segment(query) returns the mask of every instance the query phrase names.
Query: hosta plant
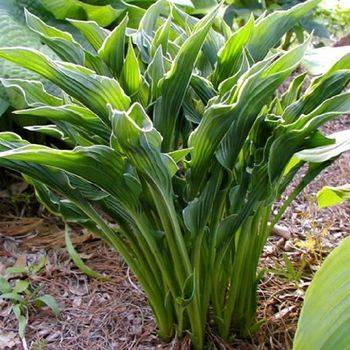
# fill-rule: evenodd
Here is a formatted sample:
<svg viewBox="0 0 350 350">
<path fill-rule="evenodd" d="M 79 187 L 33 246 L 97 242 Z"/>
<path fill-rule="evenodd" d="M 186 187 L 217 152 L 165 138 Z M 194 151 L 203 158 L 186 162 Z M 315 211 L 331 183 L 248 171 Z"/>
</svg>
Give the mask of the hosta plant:
<svg viewBox="0 0 350 350">
<path fill-rule="evenodd" d="M 312 0 L 282 12 L 276 12 L 255 22 L 252 17 L 237 33 L 221 23 L 219 6 L 200 20 L 188 15 L 176 6 L 165 1 L 158 1 L 147 10 L 136 30 L 128 27 L 128 16 L 111 32 L 91 22 L 75 22 L 95 51 L 88 52 L 68 34 L 46 24 L 27 12 L 27 24 L 54 50 L 61 60 L 53 60 L 38 51 L 26 48 L 0 48 L 0 56 L 40 74 L 61 89 L 61 96 L 50 95 L 38 82 L 19 80 L 4 80 L 5 85 L 23 94 L 30 108 L 15 112 L 24 117 L 37 116 L 52 124 L 32 128 L 61 138 L 62 149 L 30 144 L 13 133 L 0 133 L 0 165 L 19 171 L 34 188 L 39 199 L 52 211 L 69 223 L 79 223 L 104 240 L 123 256 L 144 289 L 157 322 L 160 337 L 166 341 L 189 332 L 195 349 L 203 348 L 208 321 L 223 339 L 231 339 L 232 335 L 247 336 L 260 326 L 255 314 L 257 301 L 256 292 L 260 276 L 257 270 L 260 255 L 271 230 L 293 198 L 318 174 L 348 148 L 347 132 L 328 137 L 317 129 L 330 119 L 350 111 L 350 93 L 341 93 L 350 79 L 350 55 L 345 56 L 323 75 L 317 77 L 303 91 L 304 74 L 294 75 L 284 93 L 278 89 L 299 66 L 310 40 L 285 52 L 279 48 L 283 35 L 320 1 Z M 277 213 L 272 208 L 302 167 L 306 173 Z"/>
</svg>

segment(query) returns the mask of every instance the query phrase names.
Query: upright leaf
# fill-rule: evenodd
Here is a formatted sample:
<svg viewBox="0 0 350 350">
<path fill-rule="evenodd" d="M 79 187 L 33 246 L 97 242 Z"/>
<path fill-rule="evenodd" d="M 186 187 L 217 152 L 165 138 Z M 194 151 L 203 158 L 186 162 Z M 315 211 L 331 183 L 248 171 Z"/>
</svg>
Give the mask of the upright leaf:
<svg viewBox="0 0 350 350">
<path fill-rule="evenodd" d="M 207 34 L 217 13 L 215 11 L 208 16 L 202 19 L 198 24 L 195 31 L 184 43 L 181 47 L 179 52 L 175 58 L 171 68 L 162 82 L 161 93 L 162 94 L 159 111 L 154 120 L 155 125 L 162 135 L 163 139 L 162 150 L 167 151 L 172 150 L 174 141 L 175 126 L 184 97 L 191 78 L 194 66 Z"/>
<path fill-rule="evenodd" d="M 103 43 L 101 47 L 98 51 L 99 56 L 101 57 L 106 64 L 110 67 L 114 74 L 118 77 L 121 73 L 124 62 L 124 55 L 125 37 L 126 29 L 128 21 L 128 17 L 126 15 L 122 22 L 105 38 Z"/>
<path fill-rule="evenodd" d="M 276 137 L 271 146 L 269 158 L 269 175 L 271 182 L 274 182 L 280 175 L 294 153 L 300 151 L 306 138 L 315 131 L 319 127 L 327 121 L 337 116 L 350 112 L 350 93 L 343 93 L 345 94 L 338 95 L 327 100 L 312 112 L 306 115 L 302 115 L 298 120 L 293 123 L 280 128 L 280 135 Z M 332 149 L 332 144 L 331 146 L 326 146 Z"/>
<path fill-rule="evenodd" d="M 142 80 L 139 63 L 135 53 L 131 39 L 130 38 L 127 55 L 123 64 L 120 81 L 124 89 L 130 97 L 135 94 L 140 91 Z"/>
<path fill-rule="evenodd" d="M 84 21 L 69 19 L 70 23 L 76 27 L 85 37 L 95 50 L 98 51 L 102 46 L 104 42 L 108 35 L 108 31 L 104 29 L 99 26 L 96 22 L 92 21 Z"/>
<path fill-rule="evenodd" d="M 204 181 L 203 176 L 208 170 L 208 165 L 213 154 L 221 143 L 216 155 L 221 164 L 229 169 L 231 169 L 256 118 L 272 93 L 297 66 L 303 56 L 308 43 L 306 43 L 283 55 L 270 66 L 266 65 L 265 62 L 259 63 L 254 66 L 243 75 L 239 81 L 237 91 L 234 96 L 236 102 L 228 105 L 224 104 L 211 105 L 206 111 L 200 124 L 192 133 L 189 139 L 189 146 L 193 148 L 191 162 L 191 176 L 193 183 L 192 195 L 195 196 L 201 182 Z"/>
<path fill-rule="evenodd" d="M 251 36 L 254 29 L 254 18 L 255 17 L 251 16 L 248 22 L 241 29 L 234 33 L 232 35 L 226 43 L 224 47 L 219 51 L 218 56 L 218 60 L 217 65 L 212 78 L 213 83 L 217 86 L 219 83 L 235 74 L 239 69 L 242 63 L 244 47 L 245 47 Z"/>
<path fill-rule="evenodd" d="M 248 45 L 248 49 L 255 62 L 259 61 L 265 57 L 269 50 L 275 46 L 287 31 L 294 27 L 298 22 L 302 18 L 309 12 L 315 8 L 322 0 L 309 0 L 284 11 L 278 11 L 274 12 L 262 19 L 258 21 Z"/>
</svg>

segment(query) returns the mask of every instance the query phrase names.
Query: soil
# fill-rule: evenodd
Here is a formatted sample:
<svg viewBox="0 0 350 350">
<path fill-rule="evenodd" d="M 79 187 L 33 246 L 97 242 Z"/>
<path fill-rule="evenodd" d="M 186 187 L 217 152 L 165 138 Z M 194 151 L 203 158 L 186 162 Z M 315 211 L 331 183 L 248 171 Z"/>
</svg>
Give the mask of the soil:
<svg viewBox="0 0 350 350">
<path fill-rule="evenodd" d="M 170 344 L 160 344 L 156 334 L 156 326 L 144 295 L 132 274 L 119 255 L 88 233 L 76 228 L 73 235 L 73 243 L 88 266 L 108 277 L 107 281 L 90 278 L 80 272 L 70 260 L 64 245 L 64 226 L 60 220 L 52 216 L 36 202 L 31 189 L 16 175 L 0 170 L 0 274 L 7 266 L 29 264 L 39 260 L 40 256 L 46 256 L 46 264 L 43 270 L 28 279 L 33 285 L 41 288 L 41 293 L 49 293 L 55 297 L 60 307 L 60 315 L 56 318 L 48 308 L 30 310 L 29 323 L 26 330 L 26 338 L 29 348 L 53 350 L 60 349 L 71 350 L 178 349 L 190 349 L 189 339 L 175 340 Z M 315 202 L 316 193 L 325 185 L 341 185 L 350 182 L 350 153 L 340 158 L 301 193 L 288 210 L 279 224 L 285 229 L 270 237 L 261 260 L 261 269 L 265 272 L 259 287 L 259 304 L 258 317 L 265 320 L 259 332 L 250 339 L 242 340 L 236 339 L 233 345 L 225 344 L 208 329 L 208 339 L 212 349 L 290 349 L 304 295 L 313 275 L 327 254 L 346 236 L 350 234 L 350 205 L 346 204 L 326 209 L 319 209 Z M 2 301 L 0 305 L 0 349 L 23 349 L 17 333 L 17 322 L 10 310 L 10 306 Z M 327 133 L 350 128 L 350 115 L 336 120 L 325 127 Z M 287 271 L 285 262 L 287 258 L 293 264 L 295 275 Z"/>
</svg>

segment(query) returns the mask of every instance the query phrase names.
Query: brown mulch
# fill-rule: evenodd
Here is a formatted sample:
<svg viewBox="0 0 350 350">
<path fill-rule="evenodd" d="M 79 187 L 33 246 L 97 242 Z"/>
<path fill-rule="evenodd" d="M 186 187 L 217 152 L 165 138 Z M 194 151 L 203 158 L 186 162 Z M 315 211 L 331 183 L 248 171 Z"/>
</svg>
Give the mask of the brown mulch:
<svg viewBox="0 0 350 350">
<path fill-rule="evenodd" d="M 108 247 L 87 232 L 77 230 L 73 237 L 73 243 L 91 268 L 109 277 L 108 281 L 94 280 L 79 272 L 71 261 L 64 247 L 63 226 L 59 219 L 52 217 L 35 202 L 31 190 L 16 175 L 1 175 L 3 183 L 0 189 L 0 274 L 3 269 L 19 261 L 36 262 L 42 254 L 47 256 L 47 263 L 44 270 L 31 278 L 32 285 L 42 287 L 42 293 L 49 293 L 55 297 L 61 308 L 60 316 L 56 319 L 46 307 L 31 313 L 26 333 L 26 339 L 31 349 L 97 350 L 152 349 L 190 349 L 189 338 L 169 344 L 160 344 L 156 334 L 156 327 L 145 297 L 131 273 L 120 257 Z M 313 275 L 328 252 L 338 244 L 342 238 L 350 234 L 350 205 L 346 204 L 326 209 L 319 209 L 315 202 L 316 192 L 325 185 L 341 185 L 350 182 L 350 155 L 348 152 L 338 160 L 302 192 L 287 211 L 281 223 L 290 230 L 290 239 L 275 235 L 270 238 L 261 260 L 261 268 L 266 272 L 259 287 L 259 318 L 266 321 L 259 332 L 250 340 L 236 340 L 233 346 L 225 345 L 208 330 L 208 336 L 218 349 L 290 349 L 305 291 Z M 7 335 L 13 347 L 5 348 L 0 342 L 0 349 L 22 349 L 17 334 L 17 324 L 7 305 L 0 302 L 0 335 Z M 324 129 L 329 133 L 350 127 L 350 116 L 329 123 Z M 301 269 L 302 275 L 297 281 L 286 273 L 284 258 L 289 258 L 296 270 Z"/>
</svg>

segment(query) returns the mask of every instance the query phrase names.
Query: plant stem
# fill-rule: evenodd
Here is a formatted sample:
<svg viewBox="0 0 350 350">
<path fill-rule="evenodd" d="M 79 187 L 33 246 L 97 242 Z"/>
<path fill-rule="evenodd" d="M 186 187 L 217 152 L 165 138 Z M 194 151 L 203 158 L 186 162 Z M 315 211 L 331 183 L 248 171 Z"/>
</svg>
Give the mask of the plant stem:
<svg viewBox="0 0 350 350">
<path fill-rule="evenodd" d="M 228 288 L 228 292 L 223 315 L 223 322 L 220 328 L 221 336 L 225 339 L 229 339 L 230 331 L 232 326 L 242 336 L 246 336 L 250 334 L 250 330 L 253 324 L 256 311 L 256 300 L 257 302 L 256 290 L 258 281 L 256 273 L 260 255 L 267 238 L 268 216 L 270 209 L 268 206 L 257 211 L 255 215 L 248 218 L 237 233 L 237 244 L 233 261 L 233 269 Z"/>
<path fill-rule="evenodd" d="M 193 270 L 180 227 L 175 210 L 172 197 L 169 198 L 160 190 L 155 191 L 153 187 L 150 187 L 150 191 L 152 195 L 165 232 L 166 237 L 172 257 L 173 262 L 178 283 L 180 290 L 184 287 L 186 279 L 193 273 Z M 199 349 L 203 349 L 204 329 L 203 323 L 201 320 L 200 301 L 197 295 L 196 295 L 186 309 L 190 320 L 192 333 L 192 340 L 194 348 Z M 181 310 L 180 311 L 180 320 L 182 319 Z"/>
<path fill-rule="evenodd" d="M 104 233 L 112 247 L 123 256 L 126 262 L 130 267 L 138 278 L 140 282 L 143 286 L 147 296 L 154 311 L 159 329 L 159 334 L 162 339 L 167 340 L 171 339 L 173 335 L 173 324 L 171 318 L 169 321 L 169 315 L 164 306 L 163 299 L 159 288 L 153 288 L 156 283 L 152 283 L 155 279 L 147 267 L 148 263 L 147 261 L 141 261 L 139 265 L 136 260 L 131 256 L 121 240 L 119 240 L 116 234 L 97 213 L 91 206 L 81 205 L 81 209 L 97 224 Z"/>
</svg>

